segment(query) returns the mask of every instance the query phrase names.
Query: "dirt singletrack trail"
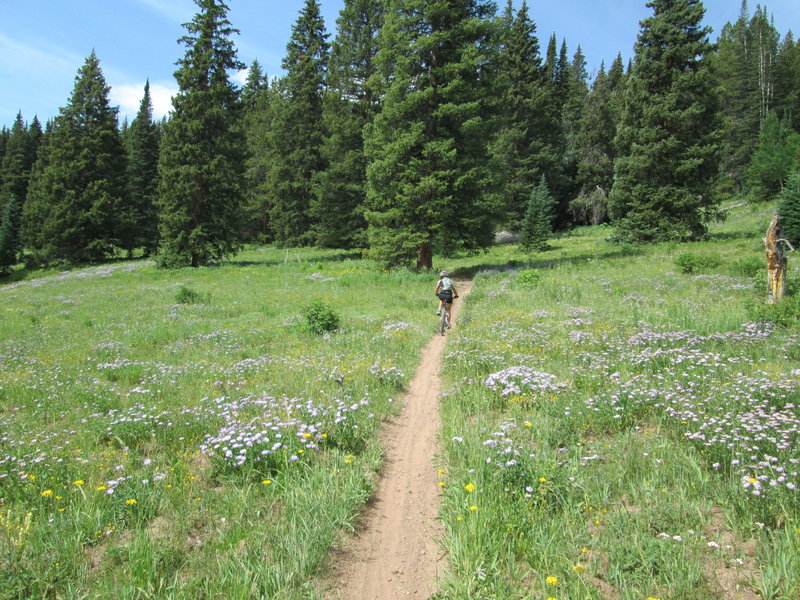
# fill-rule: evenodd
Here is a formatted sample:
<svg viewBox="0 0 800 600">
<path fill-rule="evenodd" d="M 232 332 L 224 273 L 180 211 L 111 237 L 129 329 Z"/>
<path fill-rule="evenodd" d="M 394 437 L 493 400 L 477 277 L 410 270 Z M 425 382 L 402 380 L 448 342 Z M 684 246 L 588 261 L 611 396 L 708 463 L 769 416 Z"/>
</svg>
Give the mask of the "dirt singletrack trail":
<svg viewBox="0 0 800 600">
<path fill-rule="evenodd" d="M 384 426 L 382 433 L 386 442 L 386 455 L 381 477 L 354 536 L 344 545 L 335 561 L 333 585 L 336 589 L 326 597 L 332 600 L 395 600 L 411 598 L 427 599 L 438 590 L 437 578 L 444 563 L 437 541 L 443 530 L 437 518 L 439 513 L 440 478 L 433 460 L 438 451 L 437 436 L 440 427 L 439 410 L 439 395 L 441 388 L 439 372 L 447 338 L 437 333 L 422 351 L 420 365 L 405 397 L 403 412 Z M 457 327 L 463 297 L 470 292 L 472 281 L 455 281 L 460 297 L 452 304 L 453 328 Z"/>
</svg>

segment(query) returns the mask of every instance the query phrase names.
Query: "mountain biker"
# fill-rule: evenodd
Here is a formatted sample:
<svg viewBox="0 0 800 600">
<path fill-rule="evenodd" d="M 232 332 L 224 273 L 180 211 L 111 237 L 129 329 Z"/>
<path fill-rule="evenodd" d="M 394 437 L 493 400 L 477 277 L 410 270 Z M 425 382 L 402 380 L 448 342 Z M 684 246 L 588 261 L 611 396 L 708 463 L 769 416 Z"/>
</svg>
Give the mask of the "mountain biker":
<svg viewBox="0 0 800 600">
<path fill-rule="evenodd" d="M 452 280 L 450 279 L 448 271 L 441 271 L 439 274 L 440 277 L 436 285 L 435 294 L 440 300 L 436 315 L 440 316 L 442 308 L 445 308 L 447 315 L 448 323 L 452 323 L 451 311 L 453 299 L 458 297 L 457 291 Z"/>
</svg>

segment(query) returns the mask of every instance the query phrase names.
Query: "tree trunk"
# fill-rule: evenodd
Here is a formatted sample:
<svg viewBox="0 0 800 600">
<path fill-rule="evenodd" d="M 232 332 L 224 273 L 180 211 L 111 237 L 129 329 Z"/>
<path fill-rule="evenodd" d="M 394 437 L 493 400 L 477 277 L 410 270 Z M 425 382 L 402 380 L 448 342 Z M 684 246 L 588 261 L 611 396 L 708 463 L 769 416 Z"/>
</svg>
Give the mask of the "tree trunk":
<svg viewBox="0 0 800 600">
<path fill-rule="evenodd" d="M 432 246 L 430 242 L 426 242 L 419 247 L 416 265 L 417 269 L 421 269 L 428 270 L 432 268 Z"/>
<path fill-rule="evenodd" d="M 767 255 L 767 272 L 768 277 L 767 298 L 767 303 L 773 303 L 779 301 L 783 298 L 785 290 L 785 280 L 787 268 L 786 245 L 781 238 L 779 215 L 774 214 L 770 225 L 764 239 Z"/>
</svg>

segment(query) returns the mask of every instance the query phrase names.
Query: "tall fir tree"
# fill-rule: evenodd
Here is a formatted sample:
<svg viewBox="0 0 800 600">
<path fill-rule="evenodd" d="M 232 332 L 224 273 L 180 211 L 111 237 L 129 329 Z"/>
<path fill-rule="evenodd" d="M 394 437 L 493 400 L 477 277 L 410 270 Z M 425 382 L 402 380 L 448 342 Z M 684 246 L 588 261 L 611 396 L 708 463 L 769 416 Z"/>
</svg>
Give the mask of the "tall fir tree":
<svg viewBox="0 0 800 600">
<path fill-rule="evenodd" d="M 418 268 L 431 268 L 434 247 L 446 253 L 459 248 L 480 248 L 491 244 L 500 206 L 492 192 L 494 166 L 487 145 L 493 126 L 489 95 L 495 43 L 494 4 L 483 0 L 392 0 L 380 36 L 379 67 L 386 88 L 381 112 L 367 129 L 366 144 L 370 161 L 367 171 L 367 221 L 371 255 L 386 266 L 414 265 Z"/>
<path fill-rule="evenodd" d="M 542 175 L 538 184 L 531 193 L 528 201 L 520 239 L 521 246 L 526 250 L 541 251 L 548 249 L 548 241 L 553 232 L 553 221 L 555 214 L 556 202 L 550 193 L 545 176 Z"/>
<path fill-rule="evenodd" d="M 285 245 L 312 245 L 315 241 L 315 222 L 311 211 L 316 190 L 315 179 L 326 166 L 322 154 L 323 132 L 322 107 L 329 48 L 324 22 L 317 0 L 306 0 L 293 29 L 282 65 L 287 72 L 283 81 L 284 101 L 274 105 L 273 119 L 274 161 L 270 171 L 272 196 L 269 219 L 276 241 Z"/>
<path fill-rule="evenodd" d="M 96 55 L 93 51 L 78 72 L 70 100 L 55 119 L 46 143 L 37 156 L 38 167 L 33 170 L 23 211 L 23 232 L 26 245 L 31 250 L 30 259 L 34 264 L 77 263 L 101 260 L 113 254 L 119 242 L 120 217 L 125 191 L 125 155 L 118 129 L 117 108 L 109 105 L 109 90 Z"/>
<path fill-rule="evenodd" d="M 244 209 L 245 215 L 244 236 L 247 241 L 265 241 L 268 224 L 266 217 L 268 210 L 263 203 L 266 157 L 269 148 L 265 135 L 271 126 L 271 119 L 266 115 L 270 90 L 269 80 L 258 61 L 254 60 L 249 67 L 246 81 L 241 91 L 242 119 L 246 144 L 246 161 L 244 195 Z"/>
<path fill-rule="evenodd" d="M 610 213 L 619 239 L 646 242 L 652 241 L 697 239 L 705 234 L 707 222 L 718 214 L 718 198 L 711 193 L 718 168 L 718 104 L 715 82 L 709 68 L 709 54 L 713 48 L 708 38 L 710 29 L 701 25 L 705 10 L 700 0 L 653 0 L 646 5 L 653 9 L 653 15 L 643 20 L 636 44 L 633 69 L 626 83 L 625 105 L 616 140 L 618 154 L 615 164 L 615 181 L 609 199 Z"/>
<path fill-rule="evenodd" d="M 788 176 L 786 185 L 780 193 L 778 200 L 778 212 L 780 216 L 781 229 L 783 237 L 791 243 L 795 250 L 800 251 L 800 170 L 795 170 Z"/>
<path fill-rule="evenodd" d="M 268 78 L 262 71 L 259 61 L 255 58 L 248 69 L 246 81 L 241 91 L 241 102 L 245 115 L 245 119 L 257 109 L 259 98 L 268 87 Z"/>
<path fill-rule="evenodd" d="M 580 187 L 578 180 L 578 165 L 580 158 L 580 130 L 583 107 L 589 91 L 586 61 L 580 46 L 578 46 L 566 70 L 564 99 L 561 112 L 561 131 L 562 141 L 560 177 L 550 181 L 558 202 L 555 216 L 557 228 L 562 229 L 569 225 L 568 202 L 578 194 Z"/>
<path fill-rule="evenodd" d="M 160 137 L 157 125 L 153 122 L 153 109 L 148 80 L 145 85 L 143 95 L 138 112 L 128 129 L 127 200 L 124 223 L 120 244 L 123 249 L 130 251 L 142 247 L 147 255 L 155 253 L 159 245 L 157 200 L 158 196 L 158 169 Z"/>
<path fill-rule="evenodd" d="M 747 171 L 747 182 L 750 188 L 750 195 L 756 201 L 772 201 L 776 194 L 782 190 L 789 174 L 796 170 L 800 161 L 800 134 L 793 131 L 786 121 L 781 121 L 776 112 L 772 111 L 768 116 L 760 134 L 757 146 Z"/>
<path fill-rule="evenodd" d="M 0 195 L 0 276 L 6 275 L 10 272 L 10 268 L 17 263 L 18 255 L 20 248 L 19 238 L 21 219 L 21 209 L 19 201 L 16 196 L 5 196 Z"/>
<path fill-rule="evenodd" d="M 514 229 L 520 229 L 528 201 L 542 174 L 555 179 L 559 172 L 560 112 L 553 93 L 554 89 L 541 58 L 535 23 L 529 14 L 527 3 L 523 2 L 516 15 L 507 10 L 501 65 L 501 80 L 503 100 L 499 134 L 493 144 L 493 153 L 503 171 L 502 195 L 505 203 L 508 225 Z"/>
<path fill-rule="evenodd" d="M 178 61 L 178 70 L 174 73 L 180 90 L 173 98 L 172 119 L 165 125 L 159 161 L 159 202 L 160 264 L 166 267 L 196 267 L 223 260 L 240 249 L 242 243 L 244 154 L 245 144 L 240 121 L 239 92 L 229 78 L 229 71 L 242 69 L 231 36 L 237 32 L 227 19 L 228 5 L 218 0 L 194 0 L 200 11 L 185 26 L 188 33 L 179 40 L 187 48 L 184 57 Z"/>
<path fill-rule="evenodd" d="M 29 131 L 20 111 L 17 116 L 12 126 L 3 157 L 0 161 L 0 197 L 7 198 L 15 197 L 20 208 L 27 194 L 27 189 L 34 157 L 31 148 L 31 143 Z"/>
<path fill-rule="evenodd" d="M 366 159 L 363 133 L 365 126 L 373 121 L 380 107 L 380 99 L 376 91 L 367 84 L 376 74 L 376 57 L 378 49 L 378 34 L 383 21 L 384 0 L 346 0 L 337 22 L 337 34 L 332 45 L 327 73 L 327 86 L 323 106 L 325 139 L 322 148 L 322 155 L 327 168 L 318 173 L 318 188 L 311 208 L 316 226 L 316 244 L 325 247 L 349 248 L 366 246 L 366 222 L 363 215 L 366 181 Z"/>
<path fill-rule="evenodd" d="M 797 83 L 800 79 L 800 40 L 795 41 L 792 32 L 788 32 L 783 39 L 774 69 L 775 77 L 775 107 L 778 114 L 794 131 L 800 132 L 800 87 Z"/>
</svg>

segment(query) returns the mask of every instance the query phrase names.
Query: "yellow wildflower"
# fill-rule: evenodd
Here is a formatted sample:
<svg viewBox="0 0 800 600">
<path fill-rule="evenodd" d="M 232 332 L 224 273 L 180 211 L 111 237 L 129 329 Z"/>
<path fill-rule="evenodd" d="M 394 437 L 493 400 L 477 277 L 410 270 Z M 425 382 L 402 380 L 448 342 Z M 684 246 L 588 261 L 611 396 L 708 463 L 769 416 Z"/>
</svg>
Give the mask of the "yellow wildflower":
<svg viewBox="0 0 800 600">
<path fill-rule="evenodd" d="M 48 497 L 53 495 L 53 491 L 48 489 L 41 492 L 41 496 L 44 497 Z"/>
<path fill-rule="evenodd" d="M 558 581 L 557 577 L 553 576 L 548 576 L 546 579 L 546 583 L 549 585 L 554 586 L 558 585 Z"/>
<path fill-rule="evenodd" d="M 469 483 L 463 487 L 468 492 L 473 492 L 476 488 L 475 484 Z"/>
<path fill-rule="evenodd" d="M 470 505 L 470 510 L 473 511 L 477 511 L 478 509 L 478 507 L 474 505 L 472 505 L 471 507 Z"/>
<path fill-rule="evenodd" d="M 128 505 L 132 505 L 137 504 L 137 500 L 135 499 L 129 499 L 124 502 Z"/>
</svg>

